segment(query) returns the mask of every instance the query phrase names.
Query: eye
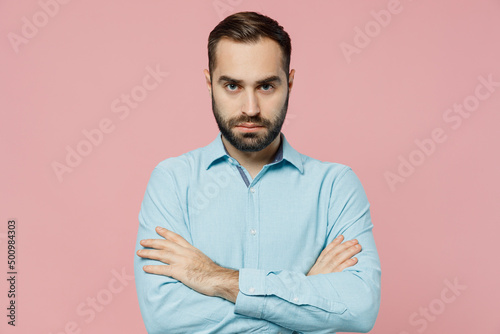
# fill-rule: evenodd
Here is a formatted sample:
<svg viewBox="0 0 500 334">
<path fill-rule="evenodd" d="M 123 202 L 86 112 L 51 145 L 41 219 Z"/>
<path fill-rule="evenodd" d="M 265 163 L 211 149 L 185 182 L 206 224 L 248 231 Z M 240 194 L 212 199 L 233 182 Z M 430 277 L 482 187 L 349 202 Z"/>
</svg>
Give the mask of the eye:
<svg viewBox="0 0 500 334">
<path fill-rule="evenodd" d="M 264 91 L 269 91 L 274 88 L 271 84 L 265 84 L 260 87 L 263 88 Z"/>
<path fill-rule="evenodd" d="M 224 87 L 228 88 L 229 91 L 234 91 L 236 90 L 238 86 L 235 84 L 230 84 L 232 83 L 228 84 Z"/>
</svg>

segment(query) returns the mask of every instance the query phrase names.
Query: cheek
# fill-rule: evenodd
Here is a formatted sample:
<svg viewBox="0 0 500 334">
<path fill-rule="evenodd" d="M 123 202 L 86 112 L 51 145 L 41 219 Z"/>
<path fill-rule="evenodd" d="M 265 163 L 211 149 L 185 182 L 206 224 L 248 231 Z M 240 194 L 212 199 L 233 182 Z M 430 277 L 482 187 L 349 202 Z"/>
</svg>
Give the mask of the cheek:
<svg viewBox="0 0 500 334">
<path fill-rule="evenodd" d="M 227 111 L 232 110 L 236 107 L 241 104 L 240 98 L 238 98 L 238 96 L 225 93 L 222 89 L 220 90 L 214 90 L 214 98 L 218 108 L 222 111 Z"/>
<path fill-rule="evenodd" d="M 262 99 L 261 106 L 262 110 L 265 110 L 272 113 L 277 113 L 281 110 L 284 105 L 286 101 L 286 95 L 280 95 L 277 94 L 270 96 L 267 98 Z"/>
</svg>

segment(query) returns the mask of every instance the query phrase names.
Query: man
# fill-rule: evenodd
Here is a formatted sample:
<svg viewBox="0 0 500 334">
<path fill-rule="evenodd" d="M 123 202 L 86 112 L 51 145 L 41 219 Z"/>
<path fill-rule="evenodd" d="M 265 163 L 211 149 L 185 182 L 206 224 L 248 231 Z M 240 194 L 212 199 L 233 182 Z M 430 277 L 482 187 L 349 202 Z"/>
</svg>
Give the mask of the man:
<svg viewBox="0 0 500 334">
<path fill-rule="evenodd" d="M 135 262 L 135 276 L 140 308 L 148 333 L 333 333 L 337 331 L 368 332 L 374 325 L 380 305 L 380 263 L 373 236 L 368 200 L 359 180 L 350 167 L 340 164 L 320 161 L 301 154 L 291 147 L 281 130 L 286 113 L 295 70 L 289 71 L 291 47 L 289 36 L 277 22 L 266 16 L 252 12 L 241 12 L 228 17 L 217 25 L 209 36 L 209 71 L 204 71 L 213 111 L 220 132 L 210 145 L 162 161 L 153 171 L 140 210 Z"/>
</svg>

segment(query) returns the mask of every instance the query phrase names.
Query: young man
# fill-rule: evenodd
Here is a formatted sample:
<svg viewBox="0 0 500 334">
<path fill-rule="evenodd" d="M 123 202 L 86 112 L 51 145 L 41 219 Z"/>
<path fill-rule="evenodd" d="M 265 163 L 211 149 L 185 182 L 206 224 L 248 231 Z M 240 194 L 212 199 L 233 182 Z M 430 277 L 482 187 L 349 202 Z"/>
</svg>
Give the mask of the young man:
<svg viewBox="0 0 500 334">
<path fill-rule="evenodd" d="M 228 17 L 217 25 L 209 36 L 209 71 L 204 71 L 213 111 L 220 132 L 210 145 L 162 161 L 153 171 L 140 210 L 135 262 L 135 276 L 140 308 L 148 333 L 306 333 L 368 332 L 374 325 L 379 310 L 381 269 L 373 235 L 368 201 L 360 181 L 350 167 L 340 164 L 320 161 L 299 153 L 291 147 L 281 130 L 286 113 L 295 70 L 289 71 L 291 48 L 290 37 L 277 22 L 266 16 L 252 12 L 241 12 Z"/>
</svg>

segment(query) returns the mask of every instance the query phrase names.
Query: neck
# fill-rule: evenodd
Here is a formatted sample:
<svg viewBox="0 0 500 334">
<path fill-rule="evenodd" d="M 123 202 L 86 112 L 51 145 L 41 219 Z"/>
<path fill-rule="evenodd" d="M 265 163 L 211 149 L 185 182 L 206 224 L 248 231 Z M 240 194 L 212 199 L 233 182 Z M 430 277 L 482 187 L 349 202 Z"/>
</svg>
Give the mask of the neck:
<svg viewBox="0 0 500 334">
<path fill-rule="evenodd" d="M 224 145 L 230 156 L 237 160 L 242 166 L 257 167 L 261 168 L 265 165 L 272 162 L 276 154 L 281 142 L 281 133 L 268 146 L 260 151 L 253 152 L 249 152 L 241 151 L 236 148 L 226 140 L 224 136 L 222 136 L 222 140 Z"/>
</svg>

